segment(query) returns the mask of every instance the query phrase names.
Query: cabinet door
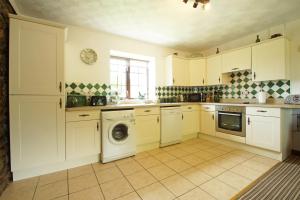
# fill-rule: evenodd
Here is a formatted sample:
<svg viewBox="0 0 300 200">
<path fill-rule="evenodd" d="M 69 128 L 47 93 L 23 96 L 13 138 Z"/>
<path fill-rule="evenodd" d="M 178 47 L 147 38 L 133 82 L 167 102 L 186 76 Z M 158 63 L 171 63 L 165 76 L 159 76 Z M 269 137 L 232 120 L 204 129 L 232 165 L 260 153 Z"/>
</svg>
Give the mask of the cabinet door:
<svg viewBox="0 0 300 200">
<path fill-rule="evenodd" d="M 137 145 L 142 145 L 157 142 L 159 142 L 160 138 L 160 116 L 158 115 L 145 115 L 143 116 L 136 116 L 136 127 L 135 125 L 136 131 L 136 137 Z"/>
<path fill-rule="evenodd" d="M 190 86 L 202 86 L 206 84 L 206 60 L 201 58 L 202 59 L 194 59 L 189 61 L 189 72 Z"/>
<path fill-rule="evenodd" d="M 207 74 L 207 85 L 217 85 L 222 83 L 222 76 L 221 72 L 222 68 L 222 56 L 220 55 L 216 55 L 218 56 L 215 56 L 207 58 L 207 70 L 206 68 Z"/>
<path fill-rule="evenodd" d="M 206 134 L 210 135 L 215 136 L 215 114 L 216 113 L 212 112 L 201 111 L 200 122 L 200 132 Z"/>
<path fill-rule="evenodd" d="M 263 148 L 280 152 L 281 151 L 280 144 L 280 118 L 273 117 L 253 116 L 247 115 L 246 137 L 246 142 L 247 144 Z"/>
<path fill-rule="evenodd" d="M 188 135 L 192 134 L 200 132 L 199 131 L 199 112 L 197 111 L 189 111 L 187 112 L 183 112 L 183 135 Z"/>
<path fill-rule="evenodd" d="M 178 86 L 185 86 L 189 85 L 189 77 L 188 64 L 188 60 L 182 58 L 174 57 L 173 58 L 173 85 Z"/>
<path fill-rule="evenodd" d="M 222 72 L 225 73 L 244 70 L 251 69 L 251 47 L 248 47 L 240 49 L 231 51 L 232 52 L 224 53 L 222 56 Z"/>
<path fill-rule="evenodd" d="M 71 122 L 66 123 L 66 158 L 69 159 L 78 158 L 91 155 L 99 154 L 100 152 L 100 124 L 99 120 L 91 120 L 87 121 L 83 121 Z"/>
<path fill-rule="evenodd" d="M 10 131 L 11 163 L 12 171 L 45 165 L 65 160 L 65 120 L 64 97 L 44 96 L 32 96 L 10 95 Z"/>
<path fill-rule="evenodd" d="M 289 66 L 287 60 L 288 62 L 287 51 L 288 51 L 287 44 L 287 40 L 283 38 L 275 39 L 252 47 L 252 63 L 253 61 L 252 68 L 252 77 L 254 81 L 278 80 L 283 79 L 288 79 L 288 71 Z"/>
<path fill-rule="evenodd" d="M 25 21 L 14 19 L 10 19 L 10 42 L 9 77 L 9 93 L 12 94 L 55 95 L 64 95 L 64 90 L 64 29 L 57 28 Z"/>
</svg>

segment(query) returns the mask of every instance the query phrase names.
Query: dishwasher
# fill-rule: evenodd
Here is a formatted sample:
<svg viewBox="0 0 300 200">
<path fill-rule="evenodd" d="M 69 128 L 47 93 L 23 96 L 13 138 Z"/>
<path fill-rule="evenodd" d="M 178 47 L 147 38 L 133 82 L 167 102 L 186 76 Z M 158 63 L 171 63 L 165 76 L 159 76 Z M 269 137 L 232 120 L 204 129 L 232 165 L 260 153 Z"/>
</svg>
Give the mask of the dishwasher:
<svg viewBox="0 0 300 200">
<path fill-rule="evenodd" d="M 162 147 L 174 144 L 181 142 L 182 138 L 182 112 L 180 106 L 171 106 L 169 107 L 162 107 L 161 110 L 161 135 L 160 146 Z"/>
</svg>

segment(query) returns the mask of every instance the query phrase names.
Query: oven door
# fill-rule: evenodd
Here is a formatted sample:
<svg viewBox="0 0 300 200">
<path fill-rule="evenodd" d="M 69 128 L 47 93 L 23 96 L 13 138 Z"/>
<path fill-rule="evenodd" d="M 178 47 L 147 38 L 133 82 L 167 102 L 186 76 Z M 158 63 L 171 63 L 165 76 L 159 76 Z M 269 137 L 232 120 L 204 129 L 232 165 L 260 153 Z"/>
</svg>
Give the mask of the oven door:
<svg viewBox="0 0 300 200">
<path fill-rule="evenodd" d="M 245 131 L 245 117 L 244 113 L 227 112 L 221 111 L 217 111 L 216 130 L 219 132 L 230 134 L 238 136 L 245 137 L 246 136 Z"/>
</svg>

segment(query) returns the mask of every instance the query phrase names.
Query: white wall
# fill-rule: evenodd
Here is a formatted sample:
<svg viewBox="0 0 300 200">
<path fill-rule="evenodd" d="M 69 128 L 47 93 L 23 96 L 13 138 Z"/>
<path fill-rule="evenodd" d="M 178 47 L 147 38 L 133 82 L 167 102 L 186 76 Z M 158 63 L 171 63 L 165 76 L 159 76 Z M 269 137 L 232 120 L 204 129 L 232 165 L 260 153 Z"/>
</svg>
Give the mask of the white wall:
<svg viewBox="0 0 300 200">
<path fill-rule="evenodd" d="M 109 64 L 110 50 L 121 51 L 155 58 L 156 68 L 155 66 L 156 81 L 156 85 L 165 85 L 166 83 L 165 57 L 175 52 L 177 52 L 182 55 L 187 55 L 187 52 L 178 51 L 160 46 L 139 41 L 98 31 L 78 27 L 70 26 L 68 29 L 68 34 L 65 53 L 66 53 L 65 59 L 66 65 L 65 69 L 66 79 L 67 82 L 73 81 L 78 82 L 90 82 L 109 83 Z M 92 65 L 87 65 L 82 62 L 79 57 L 80 51 L 85 48 L 92 48 L 98 53 L 98 61 Z"/>
<path fill-rule="evenodd" d="M 271 35 L 275 33 L 281 33 L 285 36 L 290 40 L 290 50 L 291 72 L 291 94 L 300 94 L 300 19 L 294 21 L 284 24 L 269 28 L 261 31 L 257 33 L 251 34 L 246 36 L 217 46 L 206 50 L 201 52 L 200 53 L 206 56 L 210 55 L 215 53 L 217 47 L 222 51 L 235 48 L 253 43 L 254 43 L 256 39 L 256 35 L 260 35 L 261 40 L 269 39 Z"/>
</svg>

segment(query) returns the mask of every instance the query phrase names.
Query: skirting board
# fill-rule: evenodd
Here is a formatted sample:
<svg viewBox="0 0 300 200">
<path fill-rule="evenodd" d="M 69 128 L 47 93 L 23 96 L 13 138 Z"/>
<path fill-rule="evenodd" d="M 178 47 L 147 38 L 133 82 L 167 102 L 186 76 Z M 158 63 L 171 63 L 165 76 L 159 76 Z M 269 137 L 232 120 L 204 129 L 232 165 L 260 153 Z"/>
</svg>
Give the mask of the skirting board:
<svg viewBox="0 0 300 200">
<path fill-rule="evenodd" d="M 250 146 L 246 144 L 236 142 L 212 136 L 210 136 L 200 133 L 198 137 L 202 139 L 205 139 L 210 141 L 215 142 L 233 147 L 239 149 L 247 151 L 263 156 L 271 158 L 277 160 L 282 161 L 286 159 L 283 155 L 282 153 L 272 151 L 256 147 Z"/>
<path fill-rule="evenodd" d="M 151 150 L 159 148 L 159 144 L 161 143 L 157 142 L 154 142 L 156 143 L 151 143 L 142 145 L 138 145 L 137 148 L 137 153 L 139 153 L 145 151 Z"/>
<path fill-rule="evenodd" d="M 100 155 L 96 154 L 96 155 L 89 156 L 87 157 L 79 158 L 75 160 L 69 160 L 62 162 L 44 166 L 40 167 L 15 171 L 11 172 L 13 173 L 13 181 L 15 181 L 27 178 L 38 176 L 63 170 L 69 169 L 72 168 L 77 167 L 88 164 L 95 163 L 100 161 Z"/>
</svg>

